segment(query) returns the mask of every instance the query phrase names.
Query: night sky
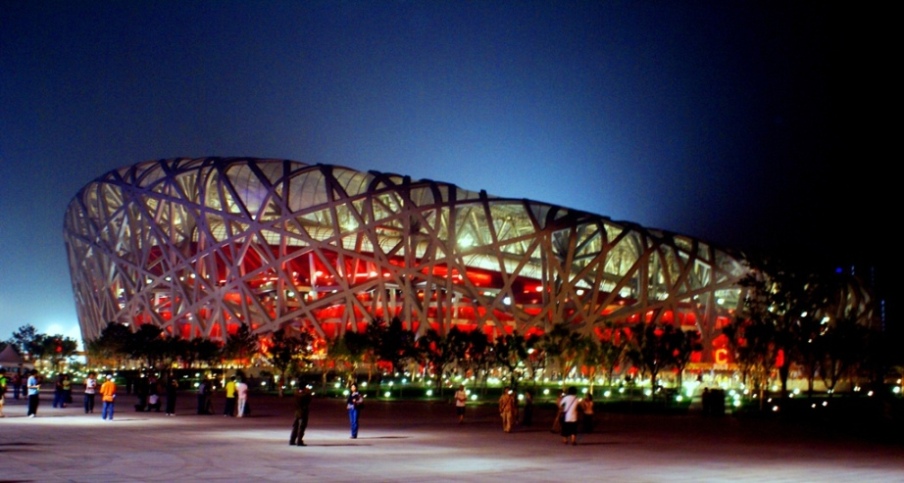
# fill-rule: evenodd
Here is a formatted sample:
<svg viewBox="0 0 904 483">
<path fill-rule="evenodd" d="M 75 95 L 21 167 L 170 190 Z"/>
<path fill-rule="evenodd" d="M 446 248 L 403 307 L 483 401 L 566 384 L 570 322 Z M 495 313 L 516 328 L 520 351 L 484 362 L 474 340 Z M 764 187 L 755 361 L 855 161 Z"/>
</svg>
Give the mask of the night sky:
<svg viewBox="0 0 904 483">
<path fill-rule="evenodd" d="M 891 276 L 895 217 L 892 134 L 891 61 L 890 7 L 853 7 L 836 2 L 661 1 L 572 2 L 296 1 L 0 1 L 0 341 L 26 323 L 45 333 L 79 336 L 62 233 L 65 207 L 82 186 L 109 170 L 148 160 L 173 157 L 242 156 L 282 158 L 428 178 L 498 195 L 534 199 L 696 237 L 717 245 L 808 260 L 821 267 L 874 267 L 879 280 Z"/>
</svg>

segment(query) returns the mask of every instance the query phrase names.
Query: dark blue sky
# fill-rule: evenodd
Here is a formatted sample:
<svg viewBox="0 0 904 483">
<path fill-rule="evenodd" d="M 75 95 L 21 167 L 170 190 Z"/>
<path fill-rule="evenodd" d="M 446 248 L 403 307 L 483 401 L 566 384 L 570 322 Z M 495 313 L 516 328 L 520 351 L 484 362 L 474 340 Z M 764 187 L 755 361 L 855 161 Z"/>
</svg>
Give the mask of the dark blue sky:
<svg viewBox="0 0 904 483">
<path fill-rule="evenodd" d="M 820 2 L 639 1 L 586 2 L 268 1 L 2 1 L 0 13 L 0 340 L 27 322 L 48 333 L 78 334 L 62 234 L 65 206 L 82 186 L 109 170 L 151 159 L 216 155 L 284 158 L 435 179 L 501 196 L 526 197 L 681 233 L 742 250 L 775 250 L 841 264 L 885 264 L 891 250 L 889 205 L 893 203 L 888 145 L 893 136 L 882 113 L 891 110 L 885 91 L 890 35 L 878 25 L 890 12 L 862 11 Z"/>
</svg>

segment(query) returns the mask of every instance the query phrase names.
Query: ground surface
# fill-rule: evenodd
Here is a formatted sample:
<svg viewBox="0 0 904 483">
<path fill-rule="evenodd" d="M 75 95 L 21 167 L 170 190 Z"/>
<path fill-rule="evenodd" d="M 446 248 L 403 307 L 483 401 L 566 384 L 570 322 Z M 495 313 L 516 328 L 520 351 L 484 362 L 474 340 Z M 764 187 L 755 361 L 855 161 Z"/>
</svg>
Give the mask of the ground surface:
<svg viewBox="0 0 904 483">
<path fill-rule="evenodd" d="M 459 424 L 449 403 L 368 401 L 362 412 L 359 439 L 351 440 L 343 400 L 314 399 L 305 447 L 288 446 L 292 399 L 258 395 L 251 398 L 252 414 L 245 418 L 195 415 L 194 394 L 181 394 L 176 417 L 131 411 L 134 396 L 121 395 L 114 421 L 102 421 L 99 412 L 86 416 L 78 404 L 62 409 L 53 409 L 48 398 L 42 400 L 37 418 L 25 418 L 25 401 L 7 398 L 6 418 L 0 419 L 0 481 L 58 482 L 159 481 L 462 481 L 763 482 L 904 482 L 904 445 L 834 430 L 830 425 L 816 427 L 727 416 L 597 414 L 597 431 L 580 437 L 578 446 L 566 446 L 549 429 L 554 414 L 545 406 L 537 409 L 534 426 L 504 434 L 492 404 L 469 408 L 464 424 Z"/>
</svg>

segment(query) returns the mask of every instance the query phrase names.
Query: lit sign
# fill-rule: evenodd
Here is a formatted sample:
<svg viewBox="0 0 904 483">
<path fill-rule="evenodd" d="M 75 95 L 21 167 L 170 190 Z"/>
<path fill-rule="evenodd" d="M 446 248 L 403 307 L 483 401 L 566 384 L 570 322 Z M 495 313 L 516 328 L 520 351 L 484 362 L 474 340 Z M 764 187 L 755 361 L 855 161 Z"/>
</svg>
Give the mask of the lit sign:
<svg viewBox="0 0 904 483">
<path fill-rule="evenodd" d="M 724 348 L 714 350 L 714 362 L 717 364 L 727 364 L 729 361 L 729 357 L 728 350 Z"/>
</svg>

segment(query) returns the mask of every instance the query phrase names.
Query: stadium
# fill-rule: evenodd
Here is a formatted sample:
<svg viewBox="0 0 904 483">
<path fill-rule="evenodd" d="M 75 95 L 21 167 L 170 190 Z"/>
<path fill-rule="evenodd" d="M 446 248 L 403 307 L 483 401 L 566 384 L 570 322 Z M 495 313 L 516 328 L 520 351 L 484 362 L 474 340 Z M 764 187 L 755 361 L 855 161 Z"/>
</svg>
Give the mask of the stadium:
<svg viewBox="0 0 904 483">
<path fill-rule="evenodd" d="M 430 327 L 442 334 L 453 328 L 484 331 L 489 335 L 542 333 L 561 321 L 584 333 L 601 333 L 612 324 L 659 320 L 701 333 L 703 362 L 714 362 L 721 327 L 732 319 L 741 302 L 740 281 L 750 270 L 743 256 L 688 237 L 529 199 L 502 198 L 436 181 L 371 171 L 366 173 L 338 166 L 253 158 L 183 158 L 148 161 L 108 172 L 82 188 L 68 206 L 64 222 L 64 235 L 82 339 L 95 340 L 110 321 L 130 325 L 155 324 L 173 336 L 222 339 L 245 323 L 258 335 L 288 327 L 329 339 L 363 329 L 375 320 L 401 319 L 405 327 L 421 335 Z"/>
</svg>

